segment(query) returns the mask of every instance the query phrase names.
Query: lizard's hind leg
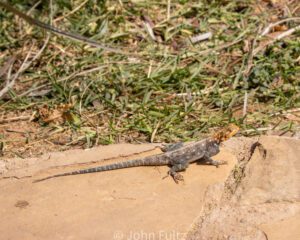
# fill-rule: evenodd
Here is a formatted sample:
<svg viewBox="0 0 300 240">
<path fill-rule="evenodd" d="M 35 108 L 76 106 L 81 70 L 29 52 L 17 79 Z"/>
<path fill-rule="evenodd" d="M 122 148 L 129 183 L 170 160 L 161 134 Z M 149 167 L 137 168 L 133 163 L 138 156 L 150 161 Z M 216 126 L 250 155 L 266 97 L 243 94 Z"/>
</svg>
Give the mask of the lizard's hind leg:
<svg viewBox="0 0 300 240">
<path fill-rule="evenodd" d="M 178 184 L 179 181 L 184 181 L 184 179 L 182 175 L 177 172 L 183 171 L 188 167 L 189 163 L 179 163 L 181 164 L 176 164 L 172 166 L 170 170 L 168 171 L 168 175 L 172 176 L 173 180 Z"/>
</svg>

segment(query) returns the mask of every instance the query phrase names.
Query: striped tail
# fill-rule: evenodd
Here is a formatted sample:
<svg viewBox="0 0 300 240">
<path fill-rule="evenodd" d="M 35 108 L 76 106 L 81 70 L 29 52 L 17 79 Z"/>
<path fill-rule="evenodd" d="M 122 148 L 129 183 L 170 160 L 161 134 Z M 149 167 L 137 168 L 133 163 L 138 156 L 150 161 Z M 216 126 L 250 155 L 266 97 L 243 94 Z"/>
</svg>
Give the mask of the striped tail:
<svg viewBox="0 0 300 240">
<path fill-rule="evenodd" d="M 33 181 L 34 182 L 40 182 L 49 179 L 53 178 L 66 176 L 83 174 L 99 172 L 115 170 L 119 169 L 135 167 L 144 166 L 153 166 L 166 165 L 169 163 L 164 161 L 161 157 L 163 155 L 156 155 L 158 156 L 154 156 L 146 157 L 142 159 L 133 160 L 106 165 L 97 167 L 79 170 L 76 171 L 59 174 L 54 175 L 44 178 Z"/>
</svg>

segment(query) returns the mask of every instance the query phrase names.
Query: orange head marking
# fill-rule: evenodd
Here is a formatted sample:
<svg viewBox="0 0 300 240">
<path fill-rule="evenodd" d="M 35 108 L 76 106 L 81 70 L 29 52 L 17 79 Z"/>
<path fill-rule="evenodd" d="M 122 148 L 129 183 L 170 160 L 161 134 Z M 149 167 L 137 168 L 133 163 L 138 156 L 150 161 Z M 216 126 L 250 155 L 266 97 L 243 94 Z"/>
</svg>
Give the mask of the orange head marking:
<svg viewBox="0 0 300 240">
<path fill-rule="evenodd" d="M 237 125 L 233 124 L 229 124 L 228 126 L 222 129 L 216 133 L 214 134 L 213 139 L 214 139 L 219 142 L 222 142 L 227 140 L 233 136 L 239 131 L 239 127 Z"/>
</svg>

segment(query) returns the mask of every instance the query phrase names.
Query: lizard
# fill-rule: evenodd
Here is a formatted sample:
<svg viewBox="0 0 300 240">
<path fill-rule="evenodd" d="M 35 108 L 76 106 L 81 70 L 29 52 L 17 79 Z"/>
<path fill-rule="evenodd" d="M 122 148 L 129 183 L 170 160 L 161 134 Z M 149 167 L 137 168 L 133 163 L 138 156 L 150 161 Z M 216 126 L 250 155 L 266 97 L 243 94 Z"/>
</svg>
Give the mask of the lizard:
<svg viewBox="0 0 300 240">
<path fill-rule="evenodd" d="M 13 13 L 29 23 L 30 24 L 37 26 L 45 30 L 71 39 L 74 40 L 85 43 L 91 46 L 102 49 L 106 51 L 112 52 L 125 55 L 136 55 L 132 53 L 127 53 L 119 49 L 109 47 L 99 43 L 99 42 L 93 40 L 78 34 L 63 31 L 58 28 L 53 26 L 49 24 L 44 23 L 29 16 L 21 12 L 15 8 L 8 4 L 1 1 L 0 2 L 0 6 L 9 11 Z"/>
<path fill-rule="evenodd" d="M 212 137 L 208 138 L 192 143 L 185 145 L 182 143 L 177 143 L 166 146 L 162 153 L 157 155 L 150 156 L 139 159 L 122 162 L 90 168 L 69 172 L 54 175 L 50 176 L 34 181 L 34 182 L 38 182 L 53 178 L 74 175 L 108 171 L 127 168 L 143 166 L 159 166 L 166 165 L 170 166 L 168 173 L 174 180 L 177 184 L 179 181 L 183 181 L 183 176 L 177 172 L 180 172 L 186 170 L 190 163 L 202 161 L 208 163 L 217 167 L 222 164 L 226 164 L 226 161 L 216 161 L 211 158 L 220 152 L 219 147 L 220 143 L 226 140 L 237 133 L 239 129 L 236 125 L 229 125 L 226 129 L 218 132 Z"/>
</svg>

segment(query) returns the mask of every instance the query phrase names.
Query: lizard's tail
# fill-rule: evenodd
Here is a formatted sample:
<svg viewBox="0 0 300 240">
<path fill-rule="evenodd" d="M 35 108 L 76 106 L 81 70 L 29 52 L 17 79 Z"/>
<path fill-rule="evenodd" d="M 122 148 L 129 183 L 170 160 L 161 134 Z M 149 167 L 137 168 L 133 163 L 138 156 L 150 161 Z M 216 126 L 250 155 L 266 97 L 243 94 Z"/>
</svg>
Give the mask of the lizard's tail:
<svg viewBox="0 0 300 240">
<path fill-rule="evenodd" d="M 74 171 L 65 173 L 58 174 L 46 177 L 41 179 L 35 180 L 33 181 L 34 183 L 43 181 L 49 179 L 53 178 L 66 176 L 83 174 L 99 172 L 108 171 L 126 168 L 142 166 L 152 166 L 165 165 L 165 163 L 155 156 L 150 156 L 152 157 L 148 157 L 141 159 L 133 160 L 122 162 L 115 163 L 113 164 L 107 165 L 91 168 Z"/>
</svg>

